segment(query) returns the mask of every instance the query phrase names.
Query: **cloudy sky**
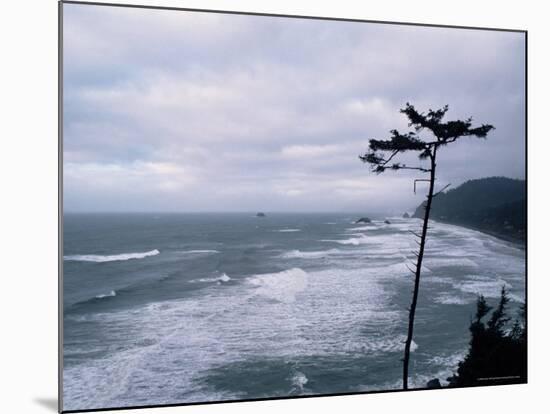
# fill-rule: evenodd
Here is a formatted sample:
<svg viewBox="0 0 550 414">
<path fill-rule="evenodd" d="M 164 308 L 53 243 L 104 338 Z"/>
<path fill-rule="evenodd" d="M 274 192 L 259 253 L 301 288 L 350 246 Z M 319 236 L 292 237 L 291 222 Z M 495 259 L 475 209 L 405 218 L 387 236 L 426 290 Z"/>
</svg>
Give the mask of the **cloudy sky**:
<svg viewBox="0 0 550 414">
<path fill-rule="evenodd" d="M 64 4 L 64 207 L 66 211 L 355 211 L 396 213 L 414 208 L 423 198 L 413 194 L 413 179 L 423 175 L 404 171 L 374 175 L 357 157 L 367 149 L 369 138 L 387 139 L 390 129 L 408 130 L 406 119 L 398 111 L 408 100 L 421 110 L 449 105 L 448 119 L 474 116 L 474 124 L 489 123 L 497 127 L 485 141 L 467 137 L 438 153 L 438 186 L 457 185 L 469 179 L 497 175 L 524 179 L 524 37 L 516 33 L 189 12 L 135 9 Z"/>
</svg>

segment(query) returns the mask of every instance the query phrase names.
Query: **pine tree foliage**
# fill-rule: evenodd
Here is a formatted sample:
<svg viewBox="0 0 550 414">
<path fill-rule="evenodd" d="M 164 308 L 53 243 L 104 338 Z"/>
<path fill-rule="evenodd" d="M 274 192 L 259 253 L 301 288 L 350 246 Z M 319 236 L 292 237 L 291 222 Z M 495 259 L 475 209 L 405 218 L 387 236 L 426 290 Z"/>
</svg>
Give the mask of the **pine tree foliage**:
<svg viewBox="0 0 550 414">
<path fill-rule="evenodd" d="M 479 138 L 485 138 L 494 127 L 488 124 L 484 124 L 478 127 L 472 127 L 472 118 L 442 122 L 448 110 L 448 104 L 437 110 L 429 110 L 426 114 L 418 111 L 412 104 L 408 103 L 400 112 L 406 115 L 409 121 L 408 125 L 415 130 L 405 133 L 401 133 L 394 129 L 390 131 L 390 138 L 386 140 L 370 139 L 368 152 L 358 157 L 364 162 L 370 164 L 373 171 L 377 173 L 381 173 L 388 169 L 396 170 L 405 169 L 411 169 L 429 173 L 430 169 L 422 166 L 411 166 L 396 162 L 392 162 L 395 156 L 406 151 L 413 151 L 418 152 L 419 159 L 424 160 L 432 157 L 436 149 L 454 142 L 459 138 L 473 136 Z M 431 139 L 422 139 L 418 134 L 424 131 L 431 133 Z M 388 153 L 388 155 L 381 154 Z"/>
<path fill-rule="evenodd" d="M 518 317 L 511 326 L 507 311 L 509 300 L 508 292 L 503 286 L 498 304 L 486 323 L 482 320 L 488 315 L 490 309 L 483 296 L 478 296 L 476 316 L 470 326 L 471 337 L 469 350 L 464 360 L 459 363 L 457 373 L 448 379 L 451 387 L 523 383 L 527 381 L 527 344 L 525 304 L 521 306 Z"/>
</svg>

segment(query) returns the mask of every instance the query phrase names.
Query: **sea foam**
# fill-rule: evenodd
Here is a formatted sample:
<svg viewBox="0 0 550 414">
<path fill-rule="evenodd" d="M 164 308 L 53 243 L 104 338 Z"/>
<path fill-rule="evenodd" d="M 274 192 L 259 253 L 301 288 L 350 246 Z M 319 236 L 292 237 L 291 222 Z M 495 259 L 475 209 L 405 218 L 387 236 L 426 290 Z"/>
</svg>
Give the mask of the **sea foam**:
<svg viewBox="0 0 550 414">
<path fill-rule="evenodd" d="M 249 278 L 248 281 L 251 285 L 257 286 L 256 293 L 281 302 L 290 303 L 295 302 L 297 294 L 306 289 L 308 282 L 308 274 L 300 268 L 293 268 L 288 270 L 276 273 L 257 275 Z"/>
<path fill-rule="evenodd" d="M 74 261 L 93 262 L 97 262 L 99 263 L 104 262 L 121 261 L 125 261 L 133 259 L 140 259 L 160 254 L 159 250 L 155 249 L 150 251 L 144 252 L 131 253 L 127 253 L 112 255 L 74 255 L 64 256 L 64 261 Z"/>
<path fill-rule="evenodd" d="M 304 387 L 309 381 L 307 377 L 304 373 L 296 370 L 290 378 L 290 381 L 293 387 L 292 391 L 294 392 L 301 393 L 304 391 Z"/>
<path fill-rule="evenodd" d="M 109 297 L 113 297 L 116 296 L 116 292 L 117 291 L 113 290 L 106 294 L 102 294 L 95 296 L 95 298 L 100 299 Z"/>
<path fill-rule="evenodd" d="M 202 278 L 190 281 L 193 282 L 223 282 L 225 283 L 231 281 L 229 280 L 233 280 L 225 273 L 222 274 L 222 275 L 218 277 L 206 278 Z"/>
<path fill-rule="evenodd" d="M 361 234 L 360 236 L 347 239 L 339 240 L 322 240 L 320 241 L 327 242 L 331 242 L 338 243 L 344 245 L 352 245 L 356 246 L 369 243 L 369 239 L 364 235 Z"/>
<path fill-rule="evenodd" d="M 283 253 L 280 257 L 285 258 L 313 259 L 322 258 L 327 256 L 337 254 L 341 251 L 337 249 L 329 249 L 331 250 L 315 251 L 308 251 L 294 250 Z"/>
<path fill-rule="evenodd" d="M 513 287 L 511 284 L 501 278 L 496 278 L 480 276 L 469 276 L 467 280 L 452 284 L 454 288 L 468 294 L 482 295 L 487 298 L 499 298 L 501 294 L 501 290 L 503 286 L 509 290 Z"/>
</svg>

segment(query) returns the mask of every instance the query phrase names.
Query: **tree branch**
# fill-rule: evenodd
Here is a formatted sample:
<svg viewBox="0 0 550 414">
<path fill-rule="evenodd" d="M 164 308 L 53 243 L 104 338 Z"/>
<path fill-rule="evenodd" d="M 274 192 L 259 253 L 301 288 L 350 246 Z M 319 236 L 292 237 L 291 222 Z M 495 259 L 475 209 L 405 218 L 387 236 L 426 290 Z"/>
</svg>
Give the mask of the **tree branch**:
<svg viewBox="0 0 550 414">
<path fill-rule="evenodd" d="M 440 194 L 446 189 L 450 186 L 451 186 L 451 183 L 449 183 L 436 193 L 432 196 L 434 197 L 438 196 Z"/>
</svg>

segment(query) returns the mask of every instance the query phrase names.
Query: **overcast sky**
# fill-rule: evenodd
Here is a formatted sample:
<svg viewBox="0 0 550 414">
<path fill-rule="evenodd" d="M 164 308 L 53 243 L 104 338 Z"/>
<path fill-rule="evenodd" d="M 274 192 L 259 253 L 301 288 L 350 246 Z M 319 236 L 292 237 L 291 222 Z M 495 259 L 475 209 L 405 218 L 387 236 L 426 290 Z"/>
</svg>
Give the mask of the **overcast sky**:
<svg viewBox="0 0 550 414">
<path fill-rule="evenodd" d="M 475 125 L 488 122 L 496 127 L 485 140 L 467 137 L 438 153 L 438 186 L 457 185 L 469 179 L 498 175 L 524 179 L 524 81 L 524 35 L 517 33 L 203 13 L 121 8 L 64 4 L 64 207 L 66 211 L 350 211 L 395 213 L 413 209 L 423 198 L 413 194 L 413 178 L 423 178 L 422 174 L 400 171 L 374 175 L 357 157 L 366 151 L 369 138 L 387 139 L 390 129 L 408 130 L 406 119 L 398 111 L 409 101 L 422 111 L 449 104 L 448 119 L 473 116 Z"/>
</svg>

